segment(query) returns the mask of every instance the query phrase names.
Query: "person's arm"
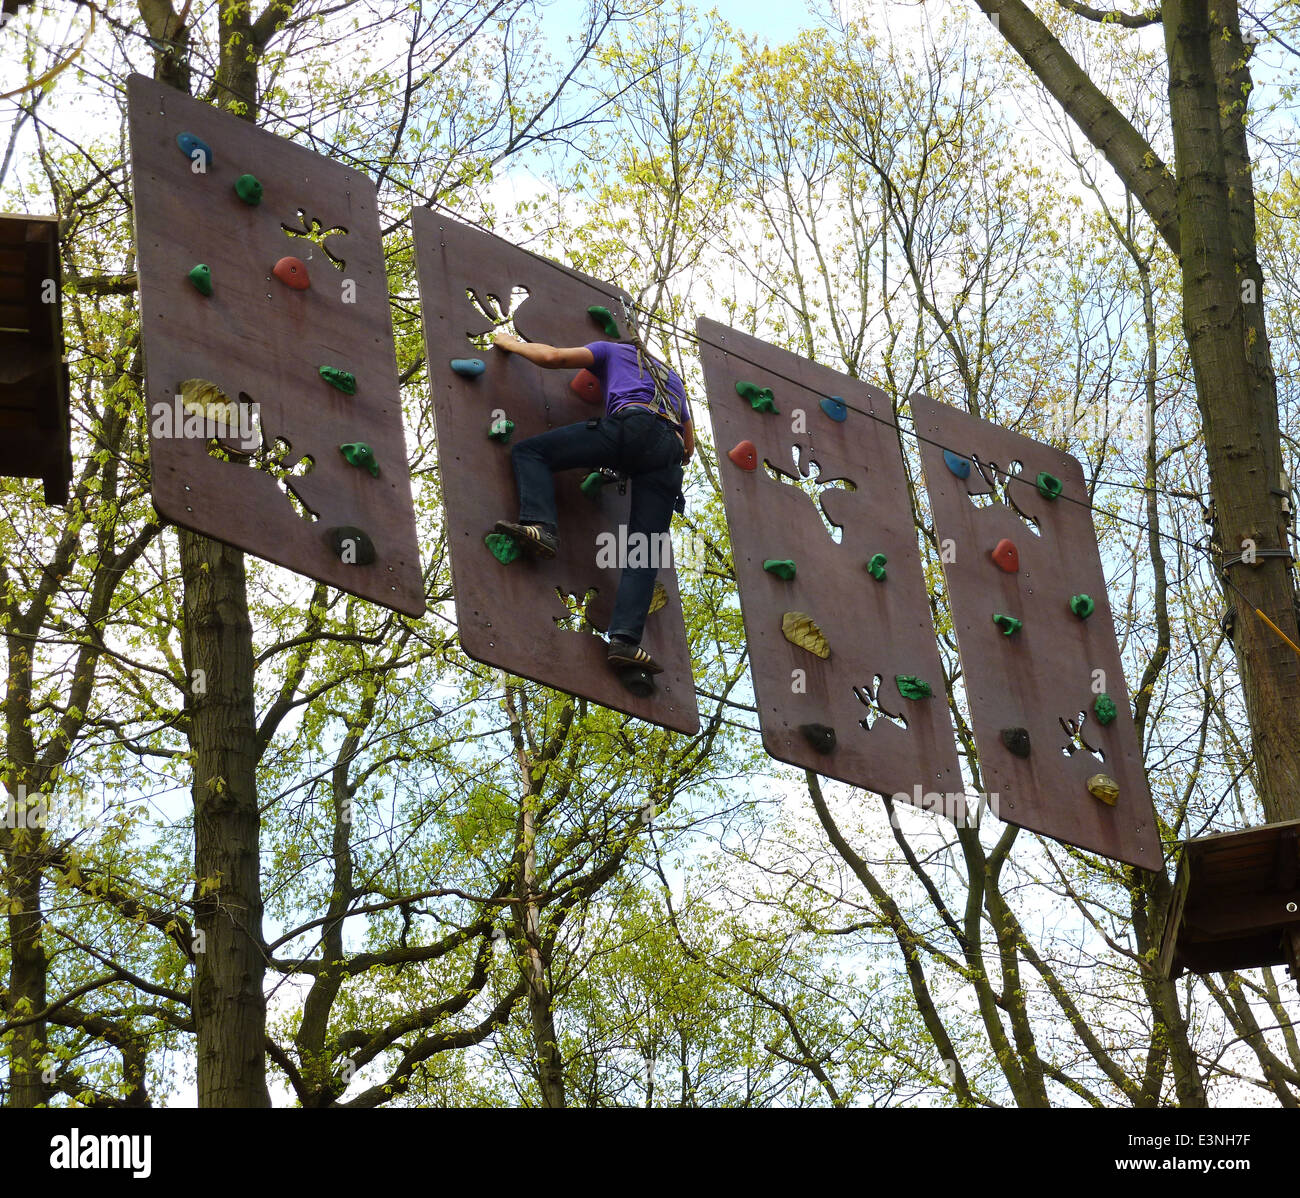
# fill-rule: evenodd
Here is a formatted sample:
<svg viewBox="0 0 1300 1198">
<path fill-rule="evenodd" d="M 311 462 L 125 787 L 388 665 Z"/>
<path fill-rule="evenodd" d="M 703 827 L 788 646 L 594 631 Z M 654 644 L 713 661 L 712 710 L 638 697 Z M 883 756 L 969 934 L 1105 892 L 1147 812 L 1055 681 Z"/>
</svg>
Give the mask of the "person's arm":
<svg viewBox="0 0 1300 1198">
<path fill-rule="evenodd" d="M 585 368 L 594 365 L 595 359 L 591 350 L 584 346 L 564 348 L 559 348 L 542 343 L 526 342 L 510 334 L 499 332 L 492 337 L 495 348 L 518 354 L 533 363 L 546 369 Z"/>
<path fill-rule="evenodd" d="M 684 450 L 683 465 L 689 464 L 694 448 L 694 443 L 693 422 L 689 421 L 684 424 L 682 434 L 684 445 Z"/>
</svg>

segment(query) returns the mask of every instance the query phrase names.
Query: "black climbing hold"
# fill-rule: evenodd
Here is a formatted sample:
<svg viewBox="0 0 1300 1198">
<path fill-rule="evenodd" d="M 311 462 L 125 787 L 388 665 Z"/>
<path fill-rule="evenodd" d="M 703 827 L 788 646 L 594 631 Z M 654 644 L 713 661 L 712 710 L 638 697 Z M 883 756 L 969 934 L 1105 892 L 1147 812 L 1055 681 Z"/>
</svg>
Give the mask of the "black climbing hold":
<svg viewBox="0 0 1300 1198">
<path fill-rule="evenodd" d="M 832 727 L 818 723 L 807 723 L 799 726 L 799 730 L 808 741 L 815 751 L 822 755 L 830 755 L 836 747 L 836 733 Z"/>
<path fill-rule="evenodd" d="M 373 543 L 365 531 L 354 526 L 341 526 L 329 530 L 330 543 L 333 550 L 345 564 L 368 565 L 376 561 L 376 551 Z"/>
<path fill-rule="evenodd" d="M 1029 733 L 1024 727 L 1010 727 L 1001 730 L 1001 739 L 1008 751 L 1019 758 L 1028 758 L 1031 750 Z"/>
<path fill-rule="evenodd" d="M 652 677 L 645 669 L 633 668 L 619 670 L 619 678 L 625 688 L 639 698 L 647 698 L 655 693 L 655 685 Z"/>
</svg>

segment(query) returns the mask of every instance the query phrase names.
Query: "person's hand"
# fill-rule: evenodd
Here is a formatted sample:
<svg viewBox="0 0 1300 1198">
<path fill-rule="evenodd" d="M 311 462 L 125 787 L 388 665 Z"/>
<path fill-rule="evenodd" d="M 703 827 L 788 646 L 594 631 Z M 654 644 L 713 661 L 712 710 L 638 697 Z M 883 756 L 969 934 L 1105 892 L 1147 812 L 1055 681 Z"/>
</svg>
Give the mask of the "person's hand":
<svg viewBox="0 0 1300 1198">
<path fill-rule="evenodd" d="M 496 332 L 493 336 L 492 341 L 494 346 L 501 349 L 509 351 L 514 350 L 515 346 L 522 343 L 521 339 L 507 332 Z"/>
</svg>

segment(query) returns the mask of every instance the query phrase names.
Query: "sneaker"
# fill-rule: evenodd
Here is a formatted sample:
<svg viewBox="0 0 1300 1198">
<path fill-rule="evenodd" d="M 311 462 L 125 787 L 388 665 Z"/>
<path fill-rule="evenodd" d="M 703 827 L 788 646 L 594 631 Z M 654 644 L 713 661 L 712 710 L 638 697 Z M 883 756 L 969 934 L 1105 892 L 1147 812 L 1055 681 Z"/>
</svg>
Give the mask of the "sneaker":
<svg viewBox="0 0 1300 1198">
<path fill-rule="evenodd" d="M 558 536 L 539 525 L 497 521 L 494 527 L 494 531 L 510 536 L 518 543 L 523 550 L 538 558 L 555 558 L 558 548 Z"/>
<path fill-rule="evenodd" d="M 615 669 L 639 668 L 651 674 L 663 673 L 663 668 L 648 653 L 637 645 L 620 641 L 610 642 L 607 658 L 608 664 Z"/>
</svg>

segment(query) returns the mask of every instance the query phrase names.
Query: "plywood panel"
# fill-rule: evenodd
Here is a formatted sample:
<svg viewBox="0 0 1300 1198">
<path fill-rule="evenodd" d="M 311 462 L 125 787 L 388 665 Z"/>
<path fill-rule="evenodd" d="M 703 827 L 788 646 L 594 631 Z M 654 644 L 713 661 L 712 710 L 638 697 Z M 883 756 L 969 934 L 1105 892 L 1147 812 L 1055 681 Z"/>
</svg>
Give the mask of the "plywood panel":
<svg viewBox="0 0 1300 1198">
<path fill-rule="evenodd" d="M 425 607 L 375 189 L 367 176 L 136 74 L 128 87 L 138 263 L 150 422 L 154 503 L 163 517 L 348 592 L 418 617 Z M 190 434 L 165 418 L 184 380 L 208 379 L 233 401 L 243 395 L 257 407 L 251 458 L 225 462 L 209 454 L 214 427 L 192 422 Z M 374 563 L 346 562 L 331 547 L 331 528 L 362 528 L 376 547 Z M 274 265 L 286 256 L 302 260 L 311 287 L 293 290 L 273 275 Z M 347 463 L 338 446 L 359 441 L 373 447 L 379 477 Z M 212 150 L 206 172 L 197 173 L 175 139 L 188 131 Z M 356 394 L 343 394 L 319 376 L 320 366 L 334 366 L 356 376 Z M 235 181 L 247 172 L 261 181 L 264 196 L 258 206 L 246 205 L 235 192 Z M 202 296 L 186 276 L 200 262 L 212 270 L 213 294 Z M 303 226 L 338 231 L 318 244 L 284 230 Z M 314 518 L 301 514 L 280 484 L 279 477 Z"/>
<path fill-rule="evenodd" d="M 964 818 L 963 792 L 944 682 L 910 507 L 901 450 L 887 397 L 877 389 L 707 319 L 697 323 L 754 684 L 765 748 L 774 758 L 881 793 L 905 795 L 916 804 Z M 831 655 L 824 660 L 790 643 L 782 632 L 782 617 L 791 610 L 808 614 L 827 637 Z M 758 412 L 735 388 L 746 381 L 771 390 L 778 414 Z M 835 748 L 822 754 L 799 728 L 821 724 L 835 731 Z M 758 469 L 743 470 L 725 455 L 742 440 L 756 448 Z M 896 680 L 899 675 L 919 677 L 931 686 L 932 698 L 905 698 Z M 796 576 L 789 582 L 763 569 L 764 560 L 794 559 Z M 820 399 L 836 396 L 848 405 L 841 422 L 821 410 Z M 885 579 L 879 582 L 867 569 L 877 552 L 885 555 Z"/>
<path fill-rule="evenodd" d="M 1003 820 L 1120 861 L 1153 870 L 1162 868 L 1161 847 L 1120 657 L 1082 467 L 1073 456 L 918 394 L 911 401 L 937 537 L 949 543 L 943 567 L 986 790 L 998 795 L 997 812 Z M 1101 773 L 1118 783 L 1119 799 L 1112 807 L 1089 793 L 1088 779 Z M 1018 550 L 1018 569 L 1007 573 L 990 555 L 1004 539 Z M 1003 741 L 1004 728 L 1028 732 L 1029 756 L 1016 756 Z M 1035 484 L 1040 472 L 1057 478 L 1064 487 L 1058 499 L 1046 499 Z M 1098 689 L 1110 697 L 1118 713 L 1105 727 L 1094 710 Z M 1094 614 L 1083 620 L 1070 611 L 1070 598 L 1082 594 L 1095 601 Z M 961 480 L 944 461 L 944 446 L 969 463 L 969 477 Z M 1023 621 L 1019 631 L 1007 636 L 991 619 L 996 612 Z"/>
<path fill-rule="evenodd" d="M 675 570 L 660 568 L 668 603 L 648 617 L 643 645 L 665 668 L 654 695 L 640 699 L 629 692 L 606 665 L 604 640 L 581 627 L 562 595 L 585 607 L 594 628 L 607 629 L 619 574 L 596 565 L 597 537 L 626 525 L 630 495 L 621 497 L 609 486 L 595 503 L 579 491 L 585 470 L 560 472 L 556 477 L 561 552 L 553 561 L 519 560 L 503 566 L 483 543 L 497 520 L 517 518 L 518 503 L 508 447 L 486 437 L 494 410 L 501 409 L 515 425 L 511 442 L 600 414 L 570 390 L 574 372 L 541 370 L 514 354 L 476 348 L 471 338 L 493 329 L 495 312 L 510 313 L 522 338 L 567 347 L 608 339 L 586 311 L 590 305 L 605 306 L 621 318 L 626 295 L 613 287 L 527 253 L 501 239 L 423 208 L 413 214 L 422 309 L 461 643 L 469 657 L 678 731 L 694 733 L 700 725 Z M 475 378 L 451 371 L 452 358 L 483 359 L 488 369 Z M 528 294 L 512 306 L 511 295 L 522 286 Z"/>
</svg>

